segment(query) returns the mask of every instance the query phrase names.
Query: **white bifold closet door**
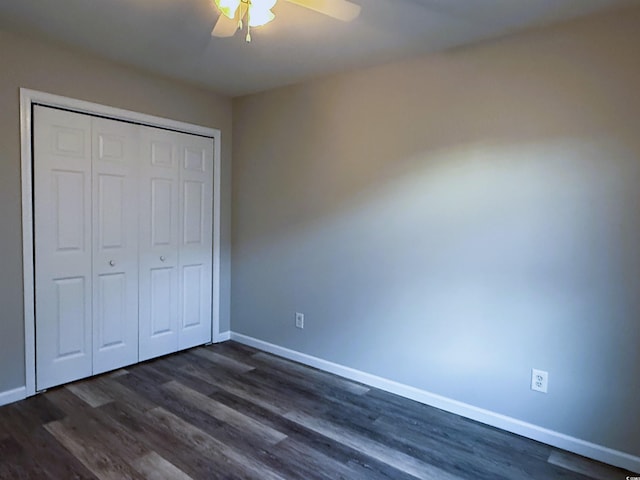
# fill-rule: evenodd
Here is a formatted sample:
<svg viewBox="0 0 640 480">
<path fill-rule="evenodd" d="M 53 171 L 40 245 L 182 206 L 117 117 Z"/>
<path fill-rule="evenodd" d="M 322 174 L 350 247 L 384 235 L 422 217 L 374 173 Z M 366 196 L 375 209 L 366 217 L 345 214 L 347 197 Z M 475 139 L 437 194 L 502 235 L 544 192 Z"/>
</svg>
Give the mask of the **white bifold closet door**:
<svg viewBox="0 0 640 480">
<path fill-rule="evenodd" d="M 212 295 L 212 269 L 213 187 L 213 145 L 210 139 L 192 135 L 178 134 L 178 139 L 180 170 L 180 185 L 179 268 L 179 328 L 178 349 L 185 349 L 211 341 Z"/>
<path fill-rule="evenodd" d="M 138 362 L 138 149 L 138 126 L 127 123 L 92 117 L 92 192 L 93 260 L 93 375 Z"/>
<path fill-rule="evenodd" d="M 140 359 L 144 360 L 211 341 L 212 248 L 213 146 L 211 139 L 148 127 L 141 127 L 140 238 Z"/>
<path fill-rule="evenodd" d="M 36 322 L 36 380 L 38 390 L 92 375 L 92 203 L 91 194 L 92 176 L 91 117 L 35 106 L 34 111 L 34 183 L 35 304 Z"/>
<path fill-rule="evenodd" d="M 43 107 L 37 105 L 34 109 L 34 215 L 36 326 L 36 383 L 39 390 L 118 368 L 143 360 L 211 341 L 213 150 L 212 139 Z"/>
</svg>

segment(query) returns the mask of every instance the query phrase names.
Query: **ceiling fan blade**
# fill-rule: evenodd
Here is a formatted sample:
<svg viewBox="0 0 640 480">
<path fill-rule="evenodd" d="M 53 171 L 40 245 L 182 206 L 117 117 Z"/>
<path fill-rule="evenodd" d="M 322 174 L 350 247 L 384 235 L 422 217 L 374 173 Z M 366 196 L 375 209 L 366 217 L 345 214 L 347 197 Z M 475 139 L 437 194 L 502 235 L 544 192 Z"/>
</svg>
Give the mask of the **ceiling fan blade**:
<svg viewBox="0 0 640 480">
<path fill-rule="evenodd" d="M 353 20 L 360 14 L 361 6 L 346 0 L 286 0 L 292 3 L 308 8 L 315 11 L 329 16 L 336 19 L 347 22 Z"/>
<path fill-rule="evenodd" d="M 212 36 L 224 38 L 225 37 L 230 37 L 234 35 L 238 29 L 238 20 L 229 18 L 221 13 L 211 33 Z"/>
</svg>

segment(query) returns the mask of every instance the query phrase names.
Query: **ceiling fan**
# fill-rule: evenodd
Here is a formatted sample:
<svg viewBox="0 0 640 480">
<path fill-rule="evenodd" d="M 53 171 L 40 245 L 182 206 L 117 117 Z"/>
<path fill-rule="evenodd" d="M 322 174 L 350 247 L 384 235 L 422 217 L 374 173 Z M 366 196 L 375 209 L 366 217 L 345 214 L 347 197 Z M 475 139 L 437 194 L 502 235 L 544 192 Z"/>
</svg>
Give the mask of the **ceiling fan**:
<svg viewBox="0 0 640 480">
<path fill-rule="evenodd" d="M 216 37 L 230 37 L 243 28 L 243 21 L 246 17 L 247 34 L 246 39 L 247 43 L 251 41 L 250 28 L 257 27 L 267 24 L 275 18 L 272 9 L 278 0 L 213 0 L 221 13 L 215 25 L 211 34 Z M 360 14 L 361 6 L 347 0 L 284 0 L 291 3 L 305 7 L 339 20 L 347 22 L 356 18 Z"/>
</svg>

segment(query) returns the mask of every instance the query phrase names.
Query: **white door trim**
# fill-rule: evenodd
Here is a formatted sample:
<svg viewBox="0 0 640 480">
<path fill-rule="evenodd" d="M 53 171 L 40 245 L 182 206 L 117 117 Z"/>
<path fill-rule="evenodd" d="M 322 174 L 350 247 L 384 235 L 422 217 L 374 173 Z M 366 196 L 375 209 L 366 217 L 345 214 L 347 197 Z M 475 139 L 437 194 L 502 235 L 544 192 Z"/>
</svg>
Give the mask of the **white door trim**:
<svg viewBox="0 0 640 480">
<path fill-rule="evenodd" d="M 33 214 L 32 155 L 32 105 L 37 104 L 65 109 L 81 113 L 95 115 L 193 134 L 210 137 L 214 140 L 213 214 L 212 317 L 212 338 L 214 342 L 220 341 L 219 323 L 220 301 L 220 233 L 221 209 L 220 200 L 221 134 L 219 130 L 126 110 L 37 91 L 21 88 L 20 93 L 21 172 L 22 206 L 23 267 L 24 310 L 25 362 L 25 380 L 26 396 L 35 395 L 35 346 L 34 273 Z"/>
</svg>

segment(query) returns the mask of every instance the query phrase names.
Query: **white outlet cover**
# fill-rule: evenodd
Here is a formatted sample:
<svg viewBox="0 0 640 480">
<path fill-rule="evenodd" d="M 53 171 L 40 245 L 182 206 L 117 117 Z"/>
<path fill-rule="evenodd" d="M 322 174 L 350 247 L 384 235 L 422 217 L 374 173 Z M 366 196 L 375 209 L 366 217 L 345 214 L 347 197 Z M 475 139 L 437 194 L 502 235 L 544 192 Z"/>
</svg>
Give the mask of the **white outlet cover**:
<svg viewBox="0 0 640 480">
<path fill-rule="evenodd" d="M 548 391 L 548 372 L 536 369 L 532 369 L 531 380 L 531 389 L 538 392 L 547 393 Z"/>
<path fill-rule="evenodd" d="M 295 317 L 295 324 L 297 328 L 299 328 L 303 329 L 304 327 L 304 314 L 302 313 L 296 312 Z"/>
</svg>

